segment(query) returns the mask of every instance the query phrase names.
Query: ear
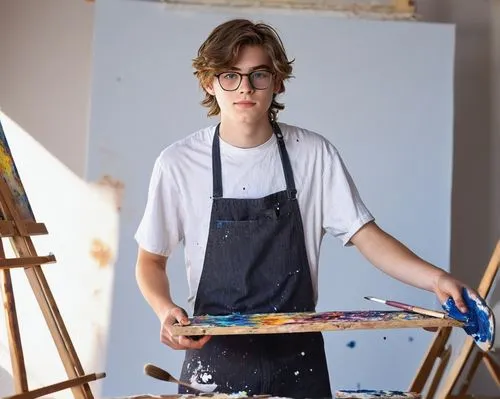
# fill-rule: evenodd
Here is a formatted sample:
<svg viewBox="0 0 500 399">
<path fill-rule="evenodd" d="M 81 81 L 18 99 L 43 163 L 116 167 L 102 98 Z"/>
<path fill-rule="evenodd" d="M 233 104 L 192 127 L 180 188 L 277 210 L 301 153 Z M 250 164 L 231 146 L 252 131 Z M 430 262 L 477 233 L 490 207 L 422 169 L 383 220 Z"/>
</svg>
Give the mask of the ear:
<svg viewBox="0 0 500 399">
<path fill-rule="evenodd" d="M 283 81 L 281 80 L 277 80 L 274 82 L 274 86 L 273 91 L 275 94 L 279 94 L 283 92 L 284 92 L 284 88 Z"/>
<path fill-rule="evenodd" d="M 204 87 L 205 91 L 209 94 L 213 96 L 215 96 L 215 92 L 213 88 L 213 84 L 211 84 L 213 83 L 209 84 L 205 86 Z"/>
</svg>

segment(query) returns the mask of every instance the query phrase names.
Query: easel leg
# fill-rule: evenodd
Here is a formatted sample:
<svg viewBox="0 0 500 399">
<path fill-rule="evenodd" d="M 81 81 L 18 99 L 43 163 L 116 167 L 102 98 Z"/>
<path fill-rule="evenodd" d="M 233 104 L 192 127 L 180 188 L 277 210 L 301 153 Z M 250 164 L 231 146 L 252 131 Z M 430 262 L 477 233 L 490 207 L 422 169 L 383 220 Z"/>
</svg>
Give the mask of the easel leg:
<svg viewBox="0 0 500 399">
<path fill-rule="evenodd" d="M 436 370 L 434 377 L 427 393 L 426 399 L 433 399 L 436 392 L 442 377 L 451 357 L 451 347 L 447 347 L 443 352 L 440 357 L 440 363 Z"/>
<path fill-rule="evenodd" d="M 477 352 L 475 356 L 469 369 L 469 371 L 459 391 L 459 395 L 466 395 L 469 387 L 480 363 L 482 359 L 482 354 L 481 352 Z"/>
<path fill-rule="evenodd" d="M 500 366 L 493 360 L 489 354 L 485 353 L 484 355 L 483 353 L 483 360 L 490 374 L 498 386 L 500 387 Z"/>
<path fill-rule="evenodd" d="M 2 278 L 2 292 L 4 307 L 6 315 L 6 323 L 8 335 L 9 345 L 11 356 L 12 367 L 14 378 L 14 387 L 16 393 L 28 392 L 28 388 L 26 372 L 23 352 L 19 329 L 11 276 L 9 269 L 3 269 L 1 274 Z M 0 257 L 5 259 L 5 254 L 3 249 L 3 245 L 0 238 Z"/>
<path fill-rule="evenodd" d="M 56 346 L 67 374 L 71 378 L 76 378 L 84 375 L 83 368 L 79 360 L 50 289 L 42 270 L 39 266 L 24 269 L 26 274 Z M 36 256 L 36 252 L 31 240 L 29 237 L 18 237 L 11 238 L 13 248 L 19 257 Z M 88 382 L 81 385 L 71 388 L 76 399 L 94 399 Z"/>
<path fill-rule="evenodd" d="M 432 370 L 436 359 L 442 355 L 446 343 L 451 333 L 451 327 L 443 327 L 438 330 L 428 351 L 424 357 L 423 361 L 415 377 L 410 386 L 409 391 L 412 392 L 422 392 Z"/>
</svg>

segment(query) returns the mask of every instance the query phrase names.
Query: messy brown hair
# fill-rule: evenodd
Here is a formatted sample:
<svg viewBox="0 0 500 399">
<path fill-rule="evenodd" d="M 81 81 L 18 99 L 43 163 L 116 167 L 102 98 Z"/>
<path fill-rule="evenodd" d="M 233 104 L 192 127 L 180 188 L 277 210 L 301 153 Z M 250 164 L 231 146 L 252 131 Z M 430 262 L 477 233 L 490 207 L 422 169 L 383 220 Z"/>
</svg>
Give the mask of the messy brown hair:
<svg viewBox="0 0 500 399">
<path fill-rule="evenodd" d="M 205 93 L 205 97 L 201 104 L 209 108 L 208 116 L 217 116 L 220 112 L 220 108 L 215 97 L 204 89 L 212 84 L 215 75 L 231 67 L 238 57 L 243 46 L 252 45 L 262 46 L 266 50 L 272 61 L 272 67 L 275 78 L 280 84 L 279 94 L 285 91 L 284 81 L 291 77 L 293 59 L 289 62 L 282 42 L 275 29 L 265 23 L 256 23 L 243 19 L 235 19 L 226 22 L 216 27 L 201 46 L 198 51 L 198 56 L 193 60 L 194 74 L 198 79 Z M 274 93 L 272 102 L 268 112 L 270 120 L 276 120 L 278 112 L 284 109 L 284 104 L 275 101 L 278 93 Z"/>
</svg>

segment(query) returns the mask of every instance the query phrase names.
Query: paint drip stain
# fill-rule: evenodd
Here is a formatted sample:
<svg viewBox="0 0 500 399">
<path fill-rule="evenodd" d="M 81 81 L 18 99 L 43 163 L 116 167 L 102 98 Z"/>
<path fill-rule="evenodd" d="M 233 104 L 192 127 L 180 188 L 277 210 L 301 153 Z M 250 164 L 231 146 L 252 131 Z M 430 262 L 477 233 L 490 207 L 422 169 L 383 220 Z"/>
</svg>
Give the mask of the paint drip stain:
<svg viewBox="0 0 500 399">
<path fill-rule="evenodd" d="M 90 254 L 92 258 L 96 261 L 100 268 L 103 268 L 111 264 L 112 257 L 112 252 L 110 246 L 106 244 L 106 243 L 99 239 L 93 239 L 91 245 Z"/>
</svg>

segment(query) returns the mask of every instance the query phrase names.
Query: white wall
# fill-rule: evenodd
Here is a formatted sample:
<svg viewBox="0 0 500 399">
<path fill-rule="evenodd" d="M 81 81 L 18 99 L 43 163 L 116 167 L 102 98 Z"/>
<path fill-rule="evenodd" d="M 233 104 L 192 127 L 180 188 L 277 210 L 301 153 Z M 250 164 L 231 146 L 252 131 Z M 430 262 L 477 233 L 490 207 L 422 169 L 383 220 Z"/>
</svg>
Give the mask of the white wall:
<svg viewBox="0 0 500 399">
<path fill-rule="evenodd" d="M 291 57 L 296 59 L 294 80 L 289 84 L 284 99 L 287 107 L 280 120 L 300 124 L 321 132 L 333 141 L 341 151 L 368 205 L 382 225 L 426 258 L 445 268 L 449 267 L 452 137 L 453 27 L 439 24 L 356 21 L 308 14 L 254 11 L 243 15 L 273 23 L 280 31 Z M 201 95 L 191 69 L 191 61 L 203 39 L 216 24 L 228 18 L 231 13 L 199 10 L 176 10 L 150 2 L 108 0 L 96 3 L 94 58 L 88 177 L 93 179 L 108 173 L 126 184 L 122 216 L 120 249 L 116 279 L 112 328 L 104 393 L 109 396 L 149 392 L 173 392 L 176 388 L 149 379 L 141 374 L 146 362 L 155 362 L 178 376 L 182 354 L 161 345 L 158 339 L 159 323 L 138 292 L 133 273 L 136 251 L 133 235 L 143 211 L 152 164 L 161 148 L 210 122 L 203 117 L 206 111 L 198 105 Z M 333 387 L 406 389 L 432 335 L 420 330 L 325 333 Z M 366 264 L 354 249 L 343 249 L 329 238 L 324 244 L 321 262 L 320 310 L 374 308 L 361 298 L 366 295 L 390 296 L 422 305 L 435 306 L 434 296 L 394 282 Z M 184 306 L 187 294 L 182 254 L 179 250 L 169 263 L 174 299 Z M 353 350 L 345 345 L 351 340 L 358 342 Z"/>
<path fill-rule="evenodd" d="M 456 120 L 454 130 L 454 179 L 451 252 L 452 256 L 451 270 L 473 286 L 477 284 L 495 242 L 500 236 L 500 159 L 497 155 L 500 151 L 500 133 L 498 92 L 500 72 L 498 68 L 500 51 L 498 27 L 500 20 L 499 1 L 472 2 L 468 0 L 418 0 L 417 5 L 427 21 L 456 23 L 455 96 Z M 91 61 L 91 46 L 94 5 L 81 0 L 1 0 L 0 5 L 0 107 L 22 125 L 35 138 L 80 176 L 84 174 L 86 153 L 87 129 L 87 100 L 90 86 L 81 86 L 77 83 L 88 81 Z M 496 393 L 488 376 L 480 373 L 471 387 L 476 392 Z M 70 129 L 63 128 L 70 121 L 58 119 L 66 116 L 65 109 L 69 109 L 74 123 Z M 65 65 L 66 74 L 51 73 Z M 66 92 L 72 81 L 76 84 L 70 94 Z M 487 121 L 494 119 L 489 127 Z M 67 74 L 74 77 L 68 80 Z"/>
<path fill-rule="evenodd" d="M 79 176 L 83 176 L 85 171 L 88 130 L 93 24 L 94 5 L 83 0 L 46 0 L 42 1 L 22 0 L 1 0 L 0 8 L 0 108 L 19 124 L 71 170 Z"/>
</svg>

